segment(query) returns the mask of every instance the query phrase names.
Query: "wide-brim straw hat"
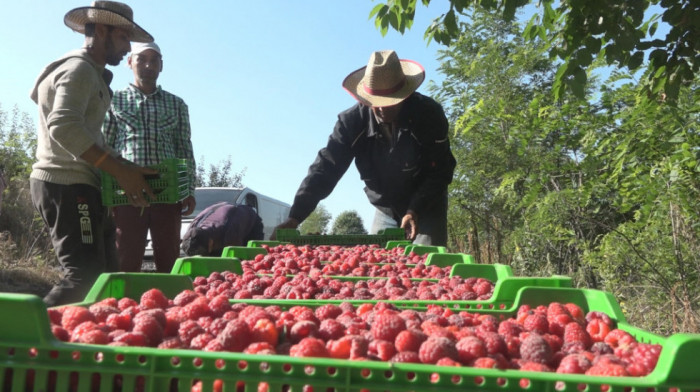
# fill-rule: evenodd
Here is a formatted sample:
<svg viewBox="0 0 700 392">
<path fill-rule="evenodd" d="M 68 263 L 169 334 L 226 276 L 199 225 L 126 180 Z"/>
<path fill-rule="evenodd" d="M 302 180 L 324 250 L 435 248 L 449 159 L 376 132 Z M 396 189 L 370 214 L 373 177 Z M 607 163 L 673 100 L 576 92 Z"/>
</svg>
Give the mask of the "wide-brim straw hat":
<svg viewBox="0 0 700 392">
<path fill-rule="evenodd" d="M 79 7 L 71 10 L 64 16 L 64 22 L 68 27 L 77 32 L 85 34 L 85 25 L 91 23 L 109 25 L 121 28 L 130 31 L 131 36 L 130 40 L 134 42 L 152 42 L 154 39 L 150 34 L 133 21 L 133 10 L 127 5 L 123 3 L 112 1 L 93 1 L 92 5 L 88 7 Z"/>
<path fill-rule="evenodd" d="M 425 69 L 418 63 L 412 60 L 400 59 L 394 50 L 385 50 L 372 53 L 367 66 L 361 68 L 349 74 L 342 83 L 344 88 L 356 99 L 362 104 L 372 107 L 380 107 L 396 105 L 415 92 L 425 79 Z"/>
</svg>

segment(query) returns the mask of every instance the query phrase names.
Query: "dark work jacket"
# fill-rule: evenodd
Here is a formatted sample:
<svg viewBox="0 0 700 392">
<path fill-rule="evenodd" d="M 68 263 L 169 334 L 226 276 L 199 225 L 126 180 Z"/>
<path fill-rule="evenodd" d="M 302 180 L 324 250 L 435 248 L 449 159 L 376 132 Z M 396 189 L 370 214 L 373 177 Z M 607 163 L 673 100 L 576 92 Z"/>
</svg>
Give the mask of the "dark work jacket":
<svg viewBox="0 0 700 392">
<path fill-rule="evenodd" d="M 220 256 L 224 247 L 229 246 L 246 246 L 249 240 L 262 240 L 264 235 L 262 220 L 252 207 L 245 205 L 237 205 L 225 202 L 221 202 L 206 208 L 194 218 L 182 240 L 182 250 L 189 255 L 205 255 Z M 213 239 L 213 250 L 210 254 L 207 248 L 209 239 Z"/>
<path fill-rule="evenodd" d="M 422 211 L 429 210 L 436 201 L 444 199 L 448 185 L 452 180 L 456 162 L 451 152 L 448 136 L 448 123 L 442 108 L 436 101 L 417 92 L 405 99 L 399 115 L 397 138 L 394 147 L 384 136 L 370 107 L 358 104 L 339 114 L 333 133 L 329 137 L 326 147 L 320 150 L 296 194 L 289 216 L 301 222 L 314 210 L 319 202 L 330 194 L 353 160 L 365 185 L 365 192 L 371 204 L 399 221 L 410 208 L 420 216 Z"/>
</svg>

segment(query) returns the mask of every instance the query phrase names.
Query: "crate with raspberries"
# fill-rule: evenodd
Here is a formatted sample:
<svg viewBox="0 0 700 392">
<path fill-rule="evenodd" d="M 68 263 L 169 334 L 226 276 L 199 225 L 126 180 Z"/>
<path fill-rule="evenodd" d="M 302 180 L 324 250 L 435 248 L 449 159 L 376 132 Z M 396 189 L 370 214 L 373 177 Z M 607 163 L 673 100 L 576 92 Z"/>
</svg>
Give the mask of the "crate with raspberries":
<svg viewBox="0 0 700 392">
<path fill-rule="evenodd" d="M 527 287 L 520 291 L 514 303 L 503 307 L 456 310 L 438 304 L 418 311 L 408 301 L 401 307 L 386 302 L 368 303 L 284 300 L 230 302 L 224 293 L 215 292 L 222 284 L 210 284 L 207 292 L 196 290 L 190 277 L 179 274 L 102 274 L 83 302 L 47 309 L 39 297 L 21 294 L 0 294 L 0 307 L 5 315 L 24 315 L 0 320 L 0 382 L 7 391 L 265 391 L 438 391 L 452 392 L 475 391 L 696 391 L 698 387 L 697 354 L 700 349 L 700 334 L 676 334 L 664 338 L 629 325 L 617 303 L 610 293 L 588 289 Z"/>
<path fill-rule="evenodd" d="M 158 173 L 154 175 L 150 175 L 146 176 L 146 181 L 157 197 L 149 202 L 153 204 L 164 203 L 170 204 L 176 203 L 186 198 L 189 194 L 189 183 L 188 166 L 186 160 L 182 159 L 166 159 L 160 163 L 149 167 L 156 169 Z M 102 174 L 102 202 L 106 206 L 130 205 L 130 200 L 114 177 L 104 171 Z"/>
<path fill-rule="evenodd" d="M 277 229 L 276 234 L 276 241 L 251 241 L 251 245 L 255 246 L 266 243 L 291 243 L 297 245 L 349 245 L 372 244 L 377 244 L 381 246 L 385 246 L 390 242 L 395 245 L 400 244 L 409 244 L 412 242 L 406 240 L 404 229 L 398 228 L 389 228 L 381 230 L 376 234 L 339 235 L 321 234 L 315 234 L 301 235 L 299 231 L 295 229 Z"/>
</svg>

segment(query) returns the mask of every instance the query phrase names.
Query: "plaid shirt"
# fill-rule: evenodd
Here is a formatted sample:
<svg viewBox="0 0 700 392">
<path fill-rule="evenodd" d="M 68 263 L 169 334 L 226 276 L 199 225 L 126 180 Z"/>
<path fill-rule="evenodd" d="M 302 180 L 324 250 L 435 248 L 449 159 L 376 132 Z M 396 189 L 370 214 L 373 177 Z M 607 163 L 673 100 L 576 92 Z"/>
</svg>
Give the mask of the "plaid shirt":
<svg viewBox="0 0 700 392">
<path fill-rule="evenodd" d="M 148 166 L 157 164 L 166 159 L 174 158 L 185 159 L 188 165 L 190 189 L 190 195 L 194 195 L 196 169 L 191 140 L 191 131 L 187 104 L 182 99 L 158 87 L 154 93 L 146 95 L 133 85 L 129 85 L 126 89 L 115 91 L 111 106 L 104 121 L 103 128 L 106 143 L 128 160 L 142 166 Z"/>
</svg>

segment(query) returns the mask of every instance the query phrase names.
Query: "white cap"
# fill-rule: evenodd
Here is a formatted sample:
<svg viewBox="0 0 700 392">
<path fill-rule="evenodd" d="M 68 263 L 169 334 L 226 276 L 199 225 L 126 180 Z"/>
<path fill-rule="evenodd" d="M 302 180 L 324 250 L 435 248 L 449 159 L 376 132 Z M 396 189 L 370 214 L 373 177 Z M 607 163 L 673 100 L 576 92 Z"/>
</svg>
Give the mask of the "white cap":
<svg viewBox="0 0 700 392">
<path fill-rule="evenodd" d="M 131 55 L 136 55 L 146 50 L 153 50 L 162 56 L 161 50 L 160 49 L 158 45 L 154 42 L 144 43 L 139 43 L 135 42 L 131 44 Z"/>
</svg>

